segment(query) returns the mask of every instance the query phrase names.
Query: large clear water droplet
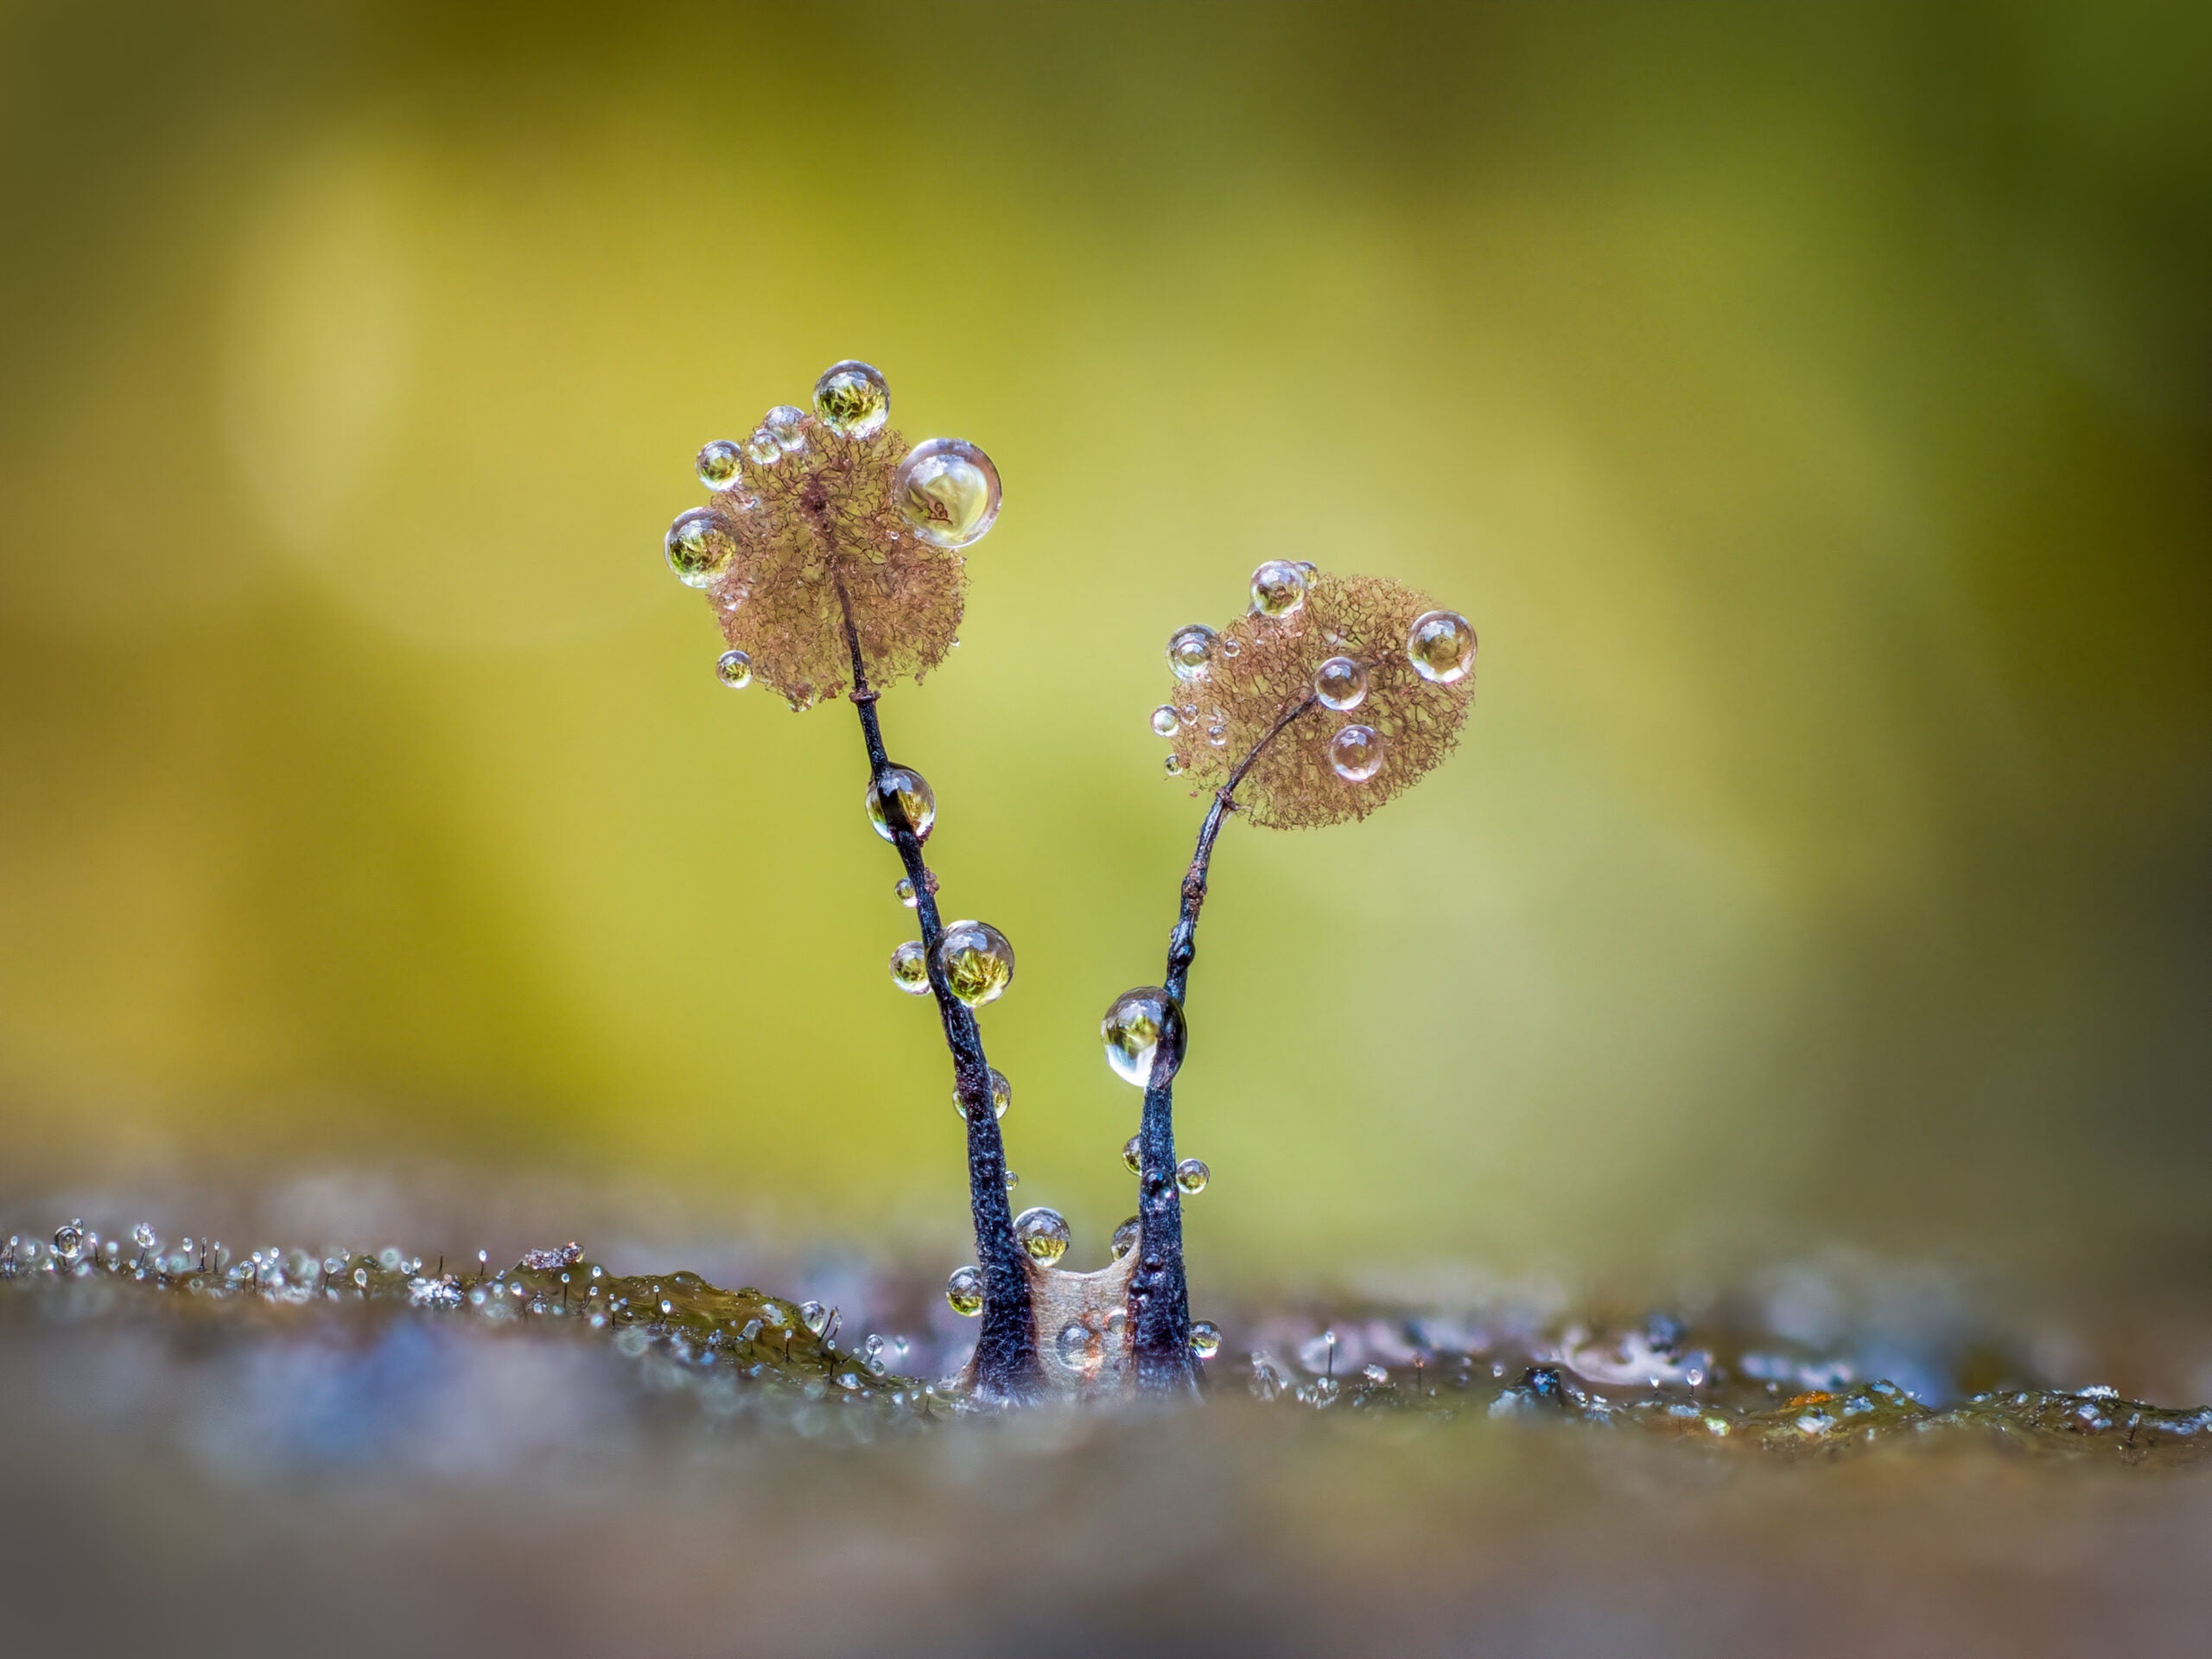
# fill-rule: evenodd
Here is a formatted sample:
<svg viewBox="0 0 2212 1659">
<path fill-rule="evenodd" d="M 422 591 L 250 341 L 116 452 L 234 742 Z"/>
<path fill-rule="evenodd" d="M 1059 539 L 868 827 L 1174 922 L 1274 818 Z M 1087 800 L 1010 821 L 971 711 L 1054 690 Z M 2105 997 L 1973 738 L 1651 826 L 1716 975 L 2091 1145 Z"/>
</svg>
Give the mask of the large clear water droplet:
<svg viewBox="0 0 2212 1659">
<path fill-rule="evenodd" d="M 866 439 L 883 429 L 887 418 L 891 401 L 885 377 L 871 365 L 849 359 L 831 365 L 817 380 L 813 400 L 817 415 L 832 431 L 850 438 Z"/>
<path fill-rule="evenodd" d="M 1164 759 L 1163 770 L 1166 775 L 1171 778 L 1181 775 L 1186 768 L 1185 758 L 1179 753 L 1172 753 Z"/>
<path fill-rule="evenodd" d="M 1474 628 L 1463 615 L 1445 609 L 1425 613 L 1414 620 L 1408 635 L 1407 652 L 1413 667 L 1424 677 L 1437 683 L 1448 684 L 1462 679 L 1471 669 L 1478 647 Z"/>
<path fill-rule="evenodd" d="M 1002 1119 L 1010 1105 L 1011 1090 L 1007 1078 L 995 1067 L 988 1068 L 989 1088 L 995 1119 Z M 957 1084 L 952 1094 L 954 1105 L 964 1122 L 968 1116 L 967 1108 Z"/>
<path fill-rule="evenodd" d="M 910 909 L 917 907 L 918 899 L 915 886 L 910 878 L 901 875 L 894 884 L 894 895 L 902 906 Z"/>
<path fill-rule="evenodd" d="M 1072 1368 L 1086 1368 L 1096 1356 L 1097 1335 L 1080 1323 L 1070 1322 L 1063 1326 L 1056 1338 L 1055 1345 L 1060 1359 Z"/>
<path fill-rule="evenodd" d="M 909 995 L 924 995 L 931 989 L 928 976 L 926 954 L 920 941 L 908 941 L 898 946 L 890 958 L 889 971 L 896 985 Z"/>
<path fill-rule="evenodd" d="M 940 976 L 957 999 L 972 1009 L 996 1000 L 1009 985 L 1014 971 L 1014 952 L 1004 935 L 991 925 L 971 919 L 958 921 L 947 927 L 938 941 L 936 959 Z"/>
<path fill-rule="evenodd" d="M 54 1236 L 53 1245 L 54 1252 L 66 1266 L 73 1267 L 83 1259 L 86 1247 L 85 1231 L 80 1221 L 73 1220 L 59 1227 Z"/>
<path fill-rule="evenodd" d="M 1150 718 L 1151 729 L 1160 737 L 1173 737 L 1179 729 L 1180 721 L 1177 710 L 1171 705 L 1161 705 L 1154 710 Z"/>
<path fill-rule="evenodd" d="M 1270 619 L 1280 619 L 1294 613 L 1305 603 L 1307 584 L 1306 572 L 1296 563 L 1273 559 L 1256 567 L 1250 579 L 1251 609 L 1257 614 Z"/>
<path fill-rule="evenodd" d="M 701 483 L 709 490 L 724 491 L 732 488 L 740 481 L 741 456 L 738 444 L 728 440 L 715 440 L 702 446 L 696 457 L 696 474 Z"/>
<path fill-rule="evenodd" d="M 150 1224 L 141 1222 L 134 1226 L 132 1232 L 132 1240 L 142 1251 L 150 1251 L 158 1248 L 158 1236 Z"/>
<path fill-rule="evenodd" d="M 716 575 L 727 566 L 735 553 L 735 543 L 707 508 L 696 508 L 677 517 L 664 537 L 664 553 L 671 569 L 687 586 L 702 588 L 709 586 Z"/>
<path fill-rule="evenodd" d="M 1141 1135 L 1133 1135 L 1125 1143 L 1122 1153 L 1122 1161 L 1132 1174 L 1141 1173 Z"/>
<path fill-rule="evenodd" d="M 779 405 L 770 410 L 763 418 L 760 429 L 774 437 L 784 452 L 792 454 L 805 445 L 804 424 L 807 417 L 804 410 L 791 405 Z"/>
<path fill-rule="evenodd" d="M 722 684 L 732 689 L 743 689 L 750 684 L 753 677 L 752 660 L 748 653 L 739 648 L 724 652 L 718 658 L 715 666 L 716 675 Z"/>
<path fill-rule="evenodd" d="M 1111 1004 L 1102 1022 L 1101 1030 L 1108 1062 L 1118 1077 L 1138 1088 L 1147 1088 L 1167 1083 L 1180 1065 L 1186 1040 L 1185 1018 L 1179 1004 L 1161 988 L 1147 986 L 1127 990 Z"/>
<path fill-rule="evenodd" d="M 776 435 L 765 428 L 757 429 L 748 438 L 744 445 L 747 456 L 758 466 L 774 466 L 780 459 L 784 451 Z"/>
<path fill-rule="evenodd" d="M 1185 1158 L 1178 1164 L 1175 1173 L 1176 1185 L 1185 1194 L 1195 1195 L 1205 1191 L 1210 1180 L 1210 1168 L 1205 1162 L 1196 1158 Z"/>
<path fill-rule="evenodd" d="M 947 1279 L 945 1293 L 948 1304 L 955 1313 L 963 1317 L 974 1317 L 982 1312 L 984 1280 L 977 1267 L 970 1265 L 958 1268 Z"/>
<path fill-rule="evenodd" d="M 1039 1205 L 1025 1211 L 1014 1221 L 1015 1236 L 1032 1259 L 1047 1266 L 1058 1261 L 1066 1251 L 1071 1235 L 1068 1224 L 1059 1211 Z"/>
<path fill-rule="evenodd" d="M 918 537 L 942 549 L 957 550 L 971 545 L 991 529 L 1001 505 L 1001 482 L 994 464 L 982 448 L 960 439 L 934 438 L 916 445 L 902 461 L 894 478 L 892 496 L 906 522 Z"/>
<path fill-rule="evenodd" d="M 926 841 L 933 826 L 935 809 L 934 793 L 926 779 L 916 771 L 902 766 L 891 766 L 868 785 L 864 798 L 868 815 L 877 833 L 885 840 L 895 842 L 896 836 L 886 813 L 886 796 L 895 797 L 906 824 L 919 840 Z"/>
<path fill-rule="evenodd" d="M 1132 1215 L 1116 1228 L 1109 1242 L 1109 1249 L 1113 1259 L 1117 1261 L 1135 1249 L 1140 1241 L 1141 1230 L 1141 1218 Z"/>
<path fill-rule="evenodd" d="M 809 1331 L 818 1338 L 822 1336 L 828 1326 L 830 1311 L 819 1301 L 809 1300 L 801 1304 L 798 1311 L 800 1319 Z"/>
<path fill-rule="evenodd" d="M 1211 1359 L 1219 1350 L 1222 1338 L 1218 1327 L 1210 1321 L 1200 1320 L 1193 1323 L 1189 1334 L 1190 1351 L 1200 1360 Z"/>
<path fill-rule="evenodd" d="M 1382 734 L 1369 726 L 1356 724 L 1342 728 L 1330 741 L 1329 753 L 1332 767 L 1338 777 L 1349 782 L 1364 782 L 1374 777 L 1382 763 L 1385 746 Z"/>
<path fill-rule="evenodd" d="M 1365 667 L 1351 658 L 1336 655 L 1323 662 L 1316 671 L 1313 693 L 1325 708 L 1341 712 L 1354 709 L 1363 699 L 1369 688 Z"/>
<path fill-rule="evenodd" d="M 1171 638 L 1167 646 L 1167 658 L 1177 679 L 1187 682 L 1203 677 L 1212 661 L 1216 652 L 1217 637 L 1213 630 L 1203 625 L 1192 624 L 1178 630 Z"/>
</svg>

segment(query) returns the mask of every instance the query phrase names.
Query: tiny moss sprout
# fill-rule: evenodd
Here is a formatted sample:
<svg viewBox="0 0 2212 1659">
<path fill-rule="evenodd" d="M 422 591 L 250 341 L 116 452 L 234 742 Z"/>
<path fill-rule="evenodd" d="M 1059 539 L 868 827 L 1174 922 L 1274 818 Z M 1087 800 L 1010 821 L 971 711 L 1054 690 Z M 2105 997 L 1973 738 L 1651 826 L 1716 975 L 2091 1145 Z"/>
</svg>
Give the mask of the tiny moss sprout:
<svg viewBox="0 0 2212 1659">
<path fill-rule="evenodd" d="M 1122 992 L 1105 1010 L 1100 1033 L 1113 1072 L 1144 1094 L 1139 1128 L 1122 1153 L 1138 1185 L 1139 1211 L 1114 1233 L 1109 1266 L 1086 1274 L 1060 1268 L 1071 1234 L 1060 1211 L 1040 1205 L 1013 1215 L 1001 1126 L 1011 1086 L 986 1060 L 977 1014 L 1014 987 L 1016 952 L 1005 934 L 982 919 L 944 920 L 923 848 L 938 825 L 938 802 L 921 772 L 890 760 L 877 708 L 882 688 L 904 677 L 919 680 L 957 645 L 967 579 L 963 554 L 994 527 L 1002 502 L 999 471 L 983 449 L 962 438 L 909 442 L 890 424 L 891 388 L 874 365 L 846 359 L 823 372 L 807 410 L 772 407 L 743 439 L 715 438 L 696 452 L 695 468 L 708 500 L 677 515 L 664 539 L 666 560 L 680 582 L 706 593 L 724 640 L 716 677 L 734 690 L 766 684 L 797 711 L 841 696 L 855 708 L 867 756 L 866 817 L 901 861 L 895 896 L 915 911 L 922 938 L 898 944 L 888 965 L 899 989 L 933 997 L 952 1062 L 955 1106 L 964 1123 L 976 1258 L 947 1280 L 947 1304 L 981 1324 L 963 1385 L 977 1402 L 1192 1391 L 1222 1338 L 1212 1324 L 1191 1319 L 1179 1205 L 1207 1190 L 1209 1166 L 1175 1151 L 1172 1090 L 1190 1039 L 1185 1002 L 1213 846 L 1230 813 L 1269 828 L 1309 828 L 1361 818 L 1410 786 L 1450 753 L 1472 701 L 1476 632 L 1464 616 L 1388 579 L 1329 575 L 1302 561 L 1271 557 L 1249 575 L 1248 610 L 1223 627 L 1190 623 L 1167 641 L 1168 696 L 1148 715 L 1151 730 L 1171 744 L 1163 770 L 1211 799 L 1184 878 L 1163 980 Z"/>
</svg>

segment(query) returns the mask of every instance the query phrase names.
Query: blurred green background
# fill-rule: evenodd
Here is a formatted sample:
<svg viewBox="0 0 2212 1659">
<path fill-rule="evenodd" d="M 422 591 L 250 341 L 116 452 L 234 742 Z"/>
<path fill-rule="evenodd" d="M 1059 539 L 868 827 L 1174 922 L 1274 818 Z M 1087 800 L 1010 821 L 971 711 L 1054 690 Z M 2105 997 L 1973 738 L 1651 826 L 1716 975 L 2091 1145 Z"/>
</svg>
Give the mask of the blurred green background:
<svg viewBox="0 0 2212 1659">
<path fill-rule="evenodd" d="M 975 550 L 963 650 L 883 704 L 893 750 L 934 780 L 949 912 L 996 922 L 1020 953 L 1015 988 L 984 1016 L 1022 1198 L 1067 1210 L 1086 1266 L 1132 1202 L 1116 1154 L 1138 1101 L 1101 1063 L 1095 1022 L 1116 992 L 1155 978 L 1199 806 L 1163 779 L 1147 723 L 1173 626 L 1230 616 L 1262 556 L 1394 575 L 1469 613 L 1484 639 L 1476 714 L 1448 766 L 1368 823 L 1300 836 L 1229 830 L 1194 978 L 1181 1139 L 1217 1172 L 1190 1224 L 1201 1260 L 1251 1275 L 1447 1257 L 1634 1264 L 1694 1243 L 1823 1236 L 2063 1254 L 2090 1242 L 2212 1251 L 2212 148 L 2203 23 L 2168 7 L 907 7 L 623 9 L 79 4 L 0 13 L 0 1109 L 15 1175 L 449 1161 L 655 1183 L 753 1221 L 855 1237 L 958 1234 L 963 1166 L 935 1017 L 883 971 L 910 924 L 860 806 L 864 761 L 850 715 L 718 688 L 711 619 L 661 564 L 665 522 L 698 498 L 690 458 L 852 354 L 883 366 L 906 433 L 978 441 L 1007 480 L 1000 526 Z"/>
</svg>

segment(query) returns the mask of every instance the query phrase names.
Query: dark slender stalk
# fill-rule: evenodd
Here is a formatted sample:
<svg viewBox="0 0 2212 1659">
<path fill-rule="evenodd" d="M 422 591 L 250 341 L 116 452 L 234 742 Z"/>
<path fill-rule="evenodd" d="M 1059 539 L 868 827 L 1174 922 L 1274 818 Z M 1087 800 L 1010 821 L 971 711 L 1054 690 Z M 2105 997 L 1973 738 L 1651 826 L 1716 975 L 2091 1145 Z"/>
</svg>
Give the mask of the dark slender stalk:
<svg viewBox="0 0 2212 1659">
<path fill-rule="evenodd" d="M 1129 1307 L 1138 1386 L 1146 1391 L 1187 1391 L 1196 1387 L 1197 1370 L 1190 1348 L 1191 1327 L 1173 1123 L 1173 1076 L 1146 1090 L 1140 1133 L 1140 1260 L 1130 1282 Z M 1285 712 L 1233 767 L 1205 816 L 1181 887 L 1179 916 L 1171 933 L 1164 989 L 1182 1004 L 1195 951 L 1195 929 L 1206 894 L 1211 857 L 1222 826 L 1236 806 L 1235 791 L 1265 750 L 1287 726 L 1319 704 L 1311 696 Z"/>
<path fill-rule="evenodd" d="M 924 861 L 921 841 L 908 823 L 896 791 L 882 793 L 884 815 L 914 893 L 930 980 L 952 1058 L 957 1089 L 965 1112 L 971 1210 L 985 1296 L 973 1370 L 976 1393 L 986 1400 L 1020 1402 L 1037 1396 L 1043 1389 L 1027 1261 L 1014 1233 L 1002 1139 L 992 1103 L 989 1072 L 974 1012 L 951 994 L 938 969 L 936 949 L 943 931 L 936 900 L 937 882 Z M 890 768 L 861 648 L 841 575 L 836 582 L 854 672 L 850 700 L 857 709 L 874 780 Z"/>
</svg>

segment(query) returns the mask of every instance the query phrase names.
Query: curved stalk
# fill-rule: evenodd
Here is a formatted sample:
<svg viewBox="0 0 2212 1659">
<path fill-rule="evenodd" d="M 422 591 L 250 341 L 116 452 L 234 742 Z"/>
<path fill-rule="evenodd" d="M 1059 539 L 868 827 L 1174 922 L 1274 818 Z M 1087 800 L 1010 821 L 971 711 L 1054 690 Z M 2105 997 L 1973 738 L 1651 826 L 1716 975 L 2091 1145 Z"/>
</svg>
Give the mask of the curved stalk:
<svg viewBox="0 0 2212 1659">
<path fill-rule="evenodd" d="M 1196 1387 L 1197 1370 L 1190 1348 L 1190 1319 L 1173 1124 L 1173 1076 L 1146 1090 L 1140 1134 L 1140 1260 L 1130 1283 L 1128 1304 L 1138 1386 L 1147 1391 L 1189 1391 Z M 1205 896 L 1212 849 L 1228 814 L 1237 809 L 1234 792 L 1260 756 L 1283 730 L 1319 703 L 1311 696 L 1285 712 L 1232 769 L 1205 818 L 1181 887 L 1179 915 L 1171 934 L 1164 988 L 1179 1005 L 1185 999 L 1189 969 L 1195 956 L 1195 929 Z"/>
<path fill-rule="evenodd" d="M 971 1210 L 985 1299 L 971 1376 L 977 1397 L 995 1402 L 1023 1402 L 1042 1394 L 1045 1381 L 1038 1356 L 1027 1261 L 1014 1233 L 1002 1139 L 991 1102 L 989 1072 L 974 1012 L 952 995 L 938 966 L 937 948 L 943 930 L 936 901 L 937 882 L 924 860 L 921 840 L 907 822 L 896 791 L 883 792 L 884 817 L 914 892 L 931 988 L 939 1011 L 965 1117 Z M 857 708 L 874 781 L 890 767 L 875 708 L 878 694 L 870 685 L 842 577 L 836 582 L 854 674 L 849 699 Z"/>
</svg>

